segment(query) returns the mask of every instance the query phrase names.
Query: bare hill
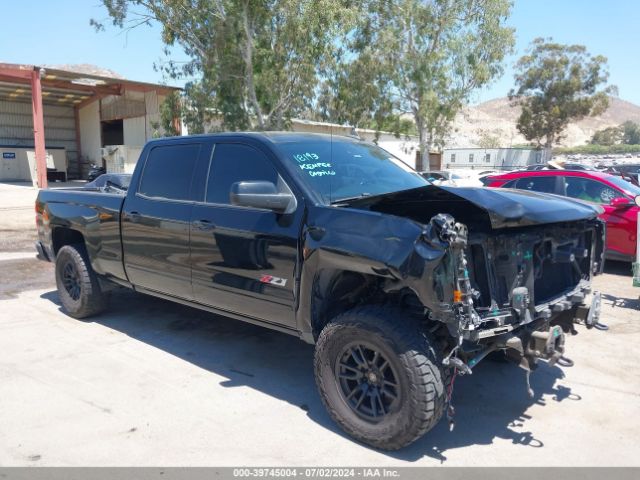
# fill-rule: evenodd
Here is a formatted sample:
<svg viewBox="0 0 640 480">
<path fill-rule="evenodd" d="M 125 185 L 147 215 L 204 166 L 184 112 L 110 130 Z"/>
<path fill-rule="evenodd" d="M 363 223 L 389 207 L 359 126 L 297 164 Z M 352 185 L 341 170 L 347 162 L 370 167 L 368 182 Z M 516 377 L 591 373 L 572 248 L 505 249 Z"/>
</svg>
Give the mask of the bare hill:
<svg viewBox="0 0 640 480">
<path fill-rule="evenodd" d="M 124 77 L 116 72 L 112 70 L 100 67 L 95 65 L 89 64 L 58 64 L 56 65 L 45 65 L 45 69 L 47 67 L 54 69 L 62 70 L 70 72 L 92 75 L 107 77 L 118 79 L 124 79 Z"/>
<path fill-rule="evenodd" d="M 526 143 L 525 139 L 517 132 L 516 123 L 521 110 L 517 107 L 511 107 L 508 98 L 504 97 L 491 100 L 475 106 L 468 106 L 457 116 L 454 126 L 454 130 L 447 144 L 448 147 L 458 146 L 467 147 L 477 146 L 483 135 L 491 135 L 499 138 L 504 146 Z M 578 122 L 570 124 L 565 133 L 566 137 L 561 143 L 565 146 L 583 145 L 589 141 L 595 131 L 608 127 L 619 125 L 625 121 L 630 120 L 640 123 L 640 106 L 612 96 L 609 108 L 602 114 L 596 117 L 586 118 Z"/>
</svg>

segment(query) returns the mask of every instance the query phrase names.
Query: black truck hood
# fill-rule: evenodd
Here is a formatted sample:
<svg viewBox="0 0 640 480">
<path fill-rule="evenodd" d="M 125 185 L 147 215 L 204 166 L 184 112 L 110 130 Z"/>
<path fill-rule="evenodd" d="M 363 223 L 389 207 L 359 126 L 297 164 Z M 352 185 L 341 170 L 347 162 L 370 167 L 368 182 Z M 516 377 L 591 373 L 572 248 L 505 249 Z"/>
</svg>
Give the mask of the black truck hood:
<svg viewBox="0 0 640 480">
<path fill-rule="evenodd" d="M 510 189 L 479 188 L 469 187 L 438 187 L 433 184 L 418 188 L 339 202 L 353 208 L 366 208 L 373 211 L 403 216 L 425 223 L 436 213 L 449 213 L 458 221 L 465 223 L 479 223 L 481 217 L 490 224 L 492 229 L 574 221 L 594 218 L 604 210 L 581 201 L 553 195 Z"/>
</svg>

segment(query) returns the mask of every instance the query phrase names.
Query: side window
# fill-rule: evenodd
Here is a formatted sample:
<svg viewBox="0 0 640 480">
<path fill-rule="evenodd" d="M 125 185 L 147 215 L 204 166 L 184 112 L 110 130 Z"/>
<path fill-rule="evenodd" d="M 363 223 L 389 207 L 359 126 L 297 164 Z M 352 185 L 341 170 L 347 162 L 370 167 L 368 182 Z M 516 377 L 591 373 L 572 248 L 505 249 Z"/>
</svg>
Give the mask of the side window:
<svg viewBox="0 0 640 480">
<path fill-rule="evenodd" d="M 254 148 L 247 145 L 237 144 L 217 144 L 215 148 L 207 186 L 206 203 L 230 204 L 230 192 L 232 184 L 242 181 L 268 181 L 278 185 L 278 174 L 265 154 Z"/>
<path fill-rule="evenodd" d="M 584 200 L 600 204 L 608 204 L 614 198 L 624 196 L 620 192 L 605 184 L 598 181 L 580 177 L 565 177 L 566 196 L 574 198 Z"/>
<path fill-rule="evenodd" d="M 138 192 L 149 197 L 178 200 L 189 200 L 192 177 L 200 149 L 200 144 L 184 144 L 180 145 L 164 145 L 153 147 L 149 154 L 145 163 Z"/>
<path fill-rule="evenodd" d="M 555 193 L 556 177 L 552 176 L 538 176 L 534 177 L 526 177 L 518 179 L 516 183 L 515 188 L 539 192 L 548 193 Z"/>
<path fill-rule="evenodd" d="M 517 188 L 516 185 L 518 181 L 517 178 L 516 180 L 512 180 L 502 185 L 501 188 Z"/>
</svg>

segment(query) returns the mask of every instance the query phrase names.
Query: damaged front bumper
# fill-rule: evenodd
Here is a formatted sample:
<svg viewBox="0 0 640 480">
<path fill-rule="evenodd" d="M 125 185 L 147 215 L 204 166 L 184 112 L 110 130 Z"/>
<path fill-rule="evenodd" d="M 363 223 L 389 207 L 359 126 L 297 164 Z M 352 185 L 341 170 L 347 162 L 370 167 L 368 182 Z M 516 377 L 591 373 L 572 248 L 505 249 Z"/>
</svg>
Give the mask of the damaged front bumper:
<svg viewBox="0 0 640 480">
<path fill-rule="evenodd" d="M 491 352 L 501 350 L 529 372 L 540 358 L 553 364 L 564 355 L 564 334 L 575 332 L 573 323 L 583 323 L 589 328 L 599 324 L 600 294 L 591 292 L 591 276 L 602 272 L 605 230 L 603 223 L 597 219 L 516 229 L 469 236 L 465 227 L 447 216 L 436 216 L 432 221 L 428 235 L 438 234 L 440 240 L 449 244 L 449 251 L 440 268 L 434 269 L 436 281 L 440 284 L 441 301 L 449 294 L 452 302 L 442 301 L 428 311 L 429 319 L 443 321 L 455 342 L 444 362 L 457 367 L 462 371 L 470 370 Z M 449 291 L 441 285 L 450 285 Z"/>
</svg>

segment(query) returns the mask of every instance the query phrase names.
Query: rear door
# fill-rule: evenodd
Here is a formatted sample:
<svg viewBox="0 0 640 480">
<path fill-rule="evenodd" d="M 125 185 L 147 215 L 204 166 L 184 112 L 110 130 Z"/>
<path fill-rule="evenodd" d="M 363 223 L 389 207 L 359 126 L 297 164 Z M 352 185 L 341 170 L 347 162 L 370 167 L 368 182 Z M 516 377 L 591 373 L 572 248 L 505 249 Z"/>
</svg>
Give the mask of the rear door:
<svg viewBox="0 0 640 480">
<path fill-rule="evenodd" d="M 122 238 L 125 269 L 130 282 L 136 286 L 184 299 L 192 300 L 190 256 L 190 220 L 197 188 L 193 187 L 193 179 L 198 176 L 197 168 L 201 154 L 207 156 L 205 143 L 171 143 L 158 143 L 150 148 L 146 158 L 139 160 L 145 162 L 137 185 L 131 185 L 136 190 L 128 195 L 124 203 L 122 221 Z"/>
<path fill-rule="evenodd" d="M 191 249 L 193 292 L 197 302 L 223 310 L 290 327 L 294 326 L 294 299 L 298 244 L 303 208 L 299 198 L 297 210 L 290 214 L 278 214 L 271 211 L 230 205 L 230 187 L 236 182 L 262 180 L 283 186 L 284 181 L 267 153 L 256 146 L 232 141 L 219 141 L 215 144 L 206 185 L 204 202 L 194 205 L 191 217 Z"/>
</svg>

